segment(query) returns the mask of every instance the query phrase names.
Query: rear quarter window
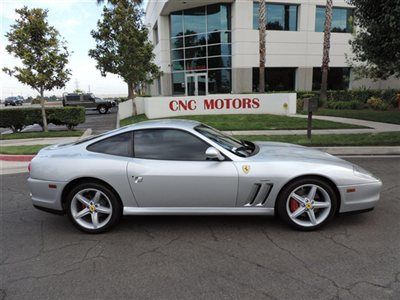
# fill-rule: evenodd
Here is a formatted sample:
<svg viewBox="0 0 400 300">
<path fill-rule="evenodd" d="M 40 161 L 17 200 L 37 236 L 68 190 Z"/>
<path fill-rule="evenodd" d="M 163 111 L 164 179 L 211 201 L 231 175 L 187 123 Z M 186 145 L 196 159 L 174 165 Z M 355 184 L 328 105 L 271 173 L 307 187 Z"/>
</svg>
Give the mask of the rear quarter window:
<svg viewBox="0 0 400 300">
<path fill-rule="evenodd" d="M 124 132 L 126 133 L 119 134 L 102 140 L 94 143 L 88 146 L 87 149 L 88 151 L 106 154 L 118 156 L 129 157 L 133 157 L 133 136 L 132 132 Z"/>
</svg>

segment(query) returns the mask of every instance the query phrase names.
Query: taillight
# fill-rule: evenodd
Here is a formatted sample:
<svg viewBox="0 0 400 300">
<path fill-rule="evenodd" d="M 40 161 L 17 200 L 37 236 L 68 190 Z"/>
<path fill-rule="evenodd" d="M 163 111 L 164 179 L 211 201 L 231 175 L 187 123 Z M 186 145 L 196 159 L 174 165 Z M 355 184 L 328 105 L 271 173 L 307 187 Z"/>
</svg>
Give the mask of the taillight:
<svg viewBox="0 0 400 300">
<path fill-rule="evenodd" d="M 28 170 L 30 173 L 31 169 L 31 162 L 29 162 L 28 166 Z"/>
</svg>

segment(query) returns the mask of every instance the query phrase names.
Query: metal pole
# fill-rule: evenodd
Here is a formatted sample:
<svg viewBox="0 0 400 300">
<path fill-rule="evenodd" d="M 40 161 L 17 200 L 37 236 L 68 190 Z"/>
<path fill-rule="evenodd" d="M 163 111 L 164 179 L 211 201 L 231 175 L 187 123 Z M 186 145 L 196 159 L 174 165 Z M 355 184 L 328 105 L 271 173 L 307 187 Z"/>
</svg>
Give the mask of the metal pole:
<svg viewBox="0 0 400 300">
<path fill-rule="evenodd" d="M 308 113 L 308 117 L 307 132 L 307 137 L 310 141 L 311 137 L 312 125 L 312 111 L 309 110 Z"/>
</svg>

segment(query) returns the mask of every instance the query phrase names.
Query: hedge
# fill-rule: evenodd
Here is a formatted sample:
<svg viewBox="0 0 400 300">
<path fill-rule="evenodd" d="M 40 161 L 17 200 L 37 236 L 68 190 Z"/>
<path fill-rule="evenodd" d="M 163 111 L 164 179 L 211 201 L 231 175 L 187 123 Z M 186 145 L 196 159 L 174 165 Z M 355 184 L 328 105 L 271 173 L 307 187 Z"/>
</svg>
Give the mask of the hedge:
<svg viewBox="0 0 400 300">
<path fill-rule="evenodd" d="M 354 90 L 331 90 L 327 92 L 327 97 L 328 101 L 357 101 L 362 103 L 366 103 L 369 98 L 374 97 L 381 98 L 384 102 L 389 104 L 393 106 L 397 106 L 397 96 L 400 92 L 400 89 L 386 89 L 382 90 L 362 89 L 356 89 Z M 319 91 L 297 91 L 298 98 L 307 98 L 308 94 L 312 94 L 318 97 L 319 95 Z"/>
<path fill-rule="evenodd" d="M 43 127 L 42 120 L 41 108 L 36 108 L 28 107 L 30 108 L 4 109 L 0 110 L 0 127 L 7 128 L 11 128 L 13 132 L 17 132 L 30 125 L 37 124 Z M 46 112 L 47 122 L 56 125 L 64 125 L 71 130 L 77 125 L 85 122 L 85 109 L 82 107 L 52 107 L 50 108 L 46 108 Z"/>
</svg>

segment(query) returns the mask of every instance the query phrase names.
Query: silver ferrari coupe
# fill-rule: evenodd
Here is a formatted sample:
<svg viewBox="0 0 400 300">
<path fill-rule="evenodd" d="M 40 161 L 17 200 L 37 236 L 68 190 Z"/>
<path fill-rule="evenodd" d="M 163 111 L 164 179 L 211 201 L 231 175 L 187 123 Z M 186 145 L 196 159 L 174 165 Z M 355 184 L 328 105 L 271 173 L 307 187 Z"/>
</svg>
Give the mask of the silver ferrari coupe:
<svg viewBox="0 0 400 300">
<path fill-rule="evenodd" d="M 29 165 L 30 175 L 28 181 L 34 206 L 45 211 L 66 214 L 77 228 L 89 233 L 104 232 L 116 224 L 123 215 L 277 215 L 288 224 L 299 230 L 312 230 L 322 226 L 338 213 L 371 210 L 379 199 L 382 182 L 367 171 L 353 164 L 323 152 L 296 145 L 273 142 L 254 142 L 238 140 L 199 122 L 183 120 L 158 120 L 138 123 L 72 143 L 50 146 L 41 150 Z"/>
</svg>

